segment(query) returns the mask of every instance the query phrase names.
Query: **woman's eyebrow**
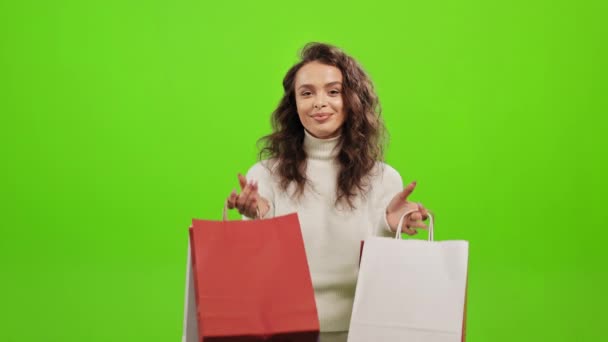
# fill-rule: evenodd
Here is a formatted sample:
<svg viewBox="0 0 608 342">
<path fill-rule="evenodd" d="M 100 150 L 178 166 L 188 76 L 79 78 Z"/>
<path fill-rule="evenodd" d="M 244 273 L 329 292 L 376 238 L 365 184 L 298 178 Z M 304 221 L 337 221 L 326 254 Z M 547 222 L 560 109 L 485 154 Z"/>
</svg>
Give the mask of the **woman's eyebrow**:
<svg viewBox="0 0 608 342">
<path fill-rule="evenodd" d="M 328 87 L 336 85 L 342 85 L 342 82 L 338 81 L 333 81 L 335 82 L 332 82 L 325 84 L 325 87 Z M 305 88 L 314 88 L 314 86 L 309 84 L 303 84 L 298 87 L 298 89 Z"/>
</svg>

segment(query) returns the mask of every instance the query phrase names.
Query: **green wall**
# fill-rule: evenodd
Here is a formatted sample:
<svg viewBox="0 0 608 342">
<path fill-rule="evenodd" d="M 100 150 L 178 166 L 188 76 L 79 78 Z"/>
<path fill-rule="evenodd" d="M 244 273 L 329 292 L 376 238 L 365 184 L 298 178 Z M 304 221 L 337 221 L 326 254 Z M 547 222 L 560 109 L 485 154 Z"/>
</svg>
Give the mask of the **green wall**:
<svg viewBox="0 0 608 342">
<path fill-rule="evenodd" d="M 392 139 L 385 159 L 401 173 L 405 182 L 419 181 L 414 197 L 437 213 L 436 238 L 470 240 L 468 341 L 596 341 L 605 337 L 607 297 L 606 215 L 607 49 L 606 1 L 436 1 L 308 2 L 100 1 L 59 1 L 0 1 L 0 230 L 0 341 L 179 341 L 181 334 L 187 231 L 191 217 L 219 219 L 224 198 L 238 185 L 236 177 L 256 161 L 256 139 L 269 131 L 269 116 L 282 93 L 281 79 L 306 41 L 322 41 L 338 45 L 358 59 L 374 79 Z"/>
</svg>

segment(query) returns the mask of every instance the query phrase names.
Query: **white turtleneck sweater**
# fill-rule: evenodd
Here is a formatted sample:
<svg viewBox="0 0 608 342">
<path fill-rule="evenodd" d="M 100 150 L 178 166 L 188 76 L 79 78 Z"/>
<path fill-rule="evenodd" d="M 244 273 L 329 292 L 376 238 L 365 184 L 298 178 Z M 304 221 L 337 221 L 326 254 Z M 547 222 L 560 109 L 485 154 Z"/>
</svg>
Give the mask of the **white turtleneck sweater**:
<svg viewBox="0 0 608 342">
<path fill-rule="evenodd" d="M 278 175 L 268 168 L 273 165 L 267 161 L 258 162 L 247 172 L 247 180 L 258 180 L 258 193 L 270 202 L 270 209 L 264 218 L 279 216 L 297 212 L 299 219 L 313 285 L 322 332 L 348 331 L 357 277 L 361 241 L 371 235 L 389 235 L 390 231 L 385 218 L 385 210 L 390 201 L 403 187 L 401 178 L 397 171 L 384 163 L 378 162 L 371 175 L 369 192 L 364 196 L 358 196 L 354 202 L 356 209 L 335 205 L 338 169 L 339 165 L 335 159 L 339 151 L 336 147 L 339 138 L 317 139 L 305 131 L 304 148 L 307 155 L 306 178 L 310 181 L 301 197 L 294 196 L 295 185 L 291 184 L 286 192 L 280 188 Z"/>
</svg>

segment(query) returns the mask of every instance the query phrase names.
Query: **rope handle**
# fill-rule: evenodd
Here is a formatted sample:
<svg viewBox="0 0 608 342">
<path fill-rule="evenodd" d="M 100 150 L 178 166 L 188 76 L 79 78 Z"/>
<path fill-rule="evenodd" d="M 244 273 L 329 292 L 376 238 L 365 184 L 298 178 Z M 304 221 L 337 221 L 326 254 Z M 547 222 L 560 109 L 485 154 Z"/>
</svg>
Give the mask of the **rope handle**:
<svg viewBox="0 0 608 342">
<path fill-rule="evenodd" d="M 404 222 L 407 216 L 418 210 L 416 209 L 411 209 L 402 214 L 399 221 L 396 233 L 395 239 L 401 239 L 401 235 L 403 227 Z M 428 236 L 428 241 L 434 241 L 434 224 L 433 217 L 429 212 L 428 214 L 429 219 Z"/>
</svg>

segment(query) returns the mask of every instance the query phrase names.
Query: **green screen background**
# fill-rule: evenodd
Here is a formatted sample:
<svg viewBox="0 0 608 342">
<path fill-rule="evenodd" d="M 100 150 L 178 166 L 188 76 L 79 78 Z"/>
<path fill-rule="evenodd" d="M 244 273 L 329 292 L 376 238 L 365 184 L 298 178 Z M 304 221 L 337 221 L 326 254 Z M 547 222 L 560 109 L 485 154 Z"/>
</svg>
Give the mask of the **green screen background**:
<svg viewBox="0 0 608 342">
<path fill-rule="evenodd" d="M 282 77 L 306 42 L 321 41 L 338 45 L 359 60 L 375 82 L 391 138 L 386 160 L 400 172 L 405 182 L 419 181 L 413 197 L 436 212 L 436 238 L 470 240 L 468 341 L 597 341 L 606 336 L 606 209 L 607 56 L 606 1 L 509 1 L 341 2 L 65 1 L 0 1 L 0 188 L 2 202 L 0 212 L 0 341 L 178 341 L 181 337 L 188 224 L 193 217 L 219 219 L 224 199 L 237 185 L 236 172 L 245 172 L 256 160 L 256 139 L 269 132 L 269 116 L 280 98 Z"/>
</svg>

